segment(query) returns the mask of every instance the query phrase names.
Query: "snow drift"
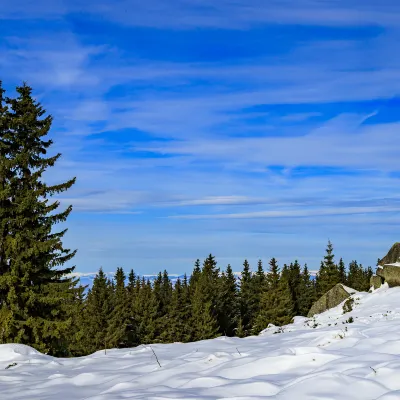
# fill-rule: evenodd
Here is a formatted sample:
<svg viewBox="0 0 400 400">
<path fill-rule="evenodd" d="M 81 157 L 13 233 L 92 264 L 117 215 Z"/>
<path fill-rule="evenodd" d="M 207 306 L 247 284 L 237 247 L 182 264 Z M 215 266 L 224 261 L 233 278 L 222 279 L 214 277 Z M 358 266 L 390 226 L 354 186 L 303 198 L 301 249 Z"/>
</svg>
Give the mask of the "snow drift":
<svg viewBox="0 0 400 400">
<path fill-rule="evenodd" d="M 232 399 L 327 400 L 396 400 L 400 398 L 400 287 L 389 289 L 386 285 L 371 293 L 356 293 L 351 296 L 354 300 L 352 311 L 343 314 L 343 304 L 313 318 L 296 317 L 294 323 L 281 328 L 271 326 L 259 336 L 242 339 L 221 337 L 213 340 L 184 344 L 160 344 L 120 350 L 109 350 L 84 357 L 72 359 L 56 359 L 42 354 L 27 346 L 19 345 L 0 345 L 0 387 L 1 399 L 89 399 L 93 400 L 132 399 Z M 157 354 L 161 367 L 159 367 L 152 350 Z"/>
</svg>

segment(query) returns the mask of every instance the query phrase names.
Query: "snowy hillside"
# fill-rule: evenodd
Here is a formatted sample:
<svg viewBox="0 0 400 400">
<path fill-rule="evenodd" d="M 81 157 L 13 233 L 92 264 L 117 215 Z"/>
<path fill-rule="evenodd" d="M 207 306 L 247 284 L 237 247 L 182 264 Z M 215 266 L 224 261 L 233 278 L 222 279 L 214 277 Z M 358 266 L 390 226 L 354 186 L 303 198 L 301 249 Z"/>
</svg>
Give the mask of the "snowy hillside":
<svg viewBox="0 0 400 400">
<path fill-rule="evenodd" d="M 400 289 L 383 287 L 370 294 L 358 293 L 352 296 L 354 300 L 353 311 L 343 314 L 342 305 L 317 316 L 313 319 L 296 318 L 295 323 L 281 329 L 270 327 L 259 336 L 242 339 L 222 337 L 212 340 L 186 344 L 155 345 L 123 350 L 111 350 L 76 359 L 57 359 L 41 354 L 26 346 L 18 345 L 0 345 L 0 387 L 1 399 L 89 399 L 93 400 L 132 399 L 216 399 L 225 398 L 238 400 L 270 398 L 280 400 L 373 400 L 400 400 Z M 157 364 L 152 348 L 157 354 L 161 367 Z"/>
</svg>

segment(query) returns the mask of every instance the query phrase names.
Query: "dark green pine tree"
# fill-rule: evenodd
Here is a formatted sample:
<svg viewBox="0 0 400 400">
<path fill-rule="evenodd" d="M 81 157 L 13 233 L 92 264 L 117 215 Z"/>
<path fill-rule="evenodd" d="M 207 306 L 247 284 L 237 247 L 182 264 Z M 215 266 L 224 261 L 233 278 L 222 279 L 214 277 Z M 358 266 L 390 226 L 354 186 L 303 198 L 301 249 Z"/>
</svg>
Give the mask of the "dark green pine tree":
<svg viewBox="0 0 400 400">
<path fill-rule="evenodd" d="M 193 334 L 193 328 L 191 323 L 192 319 L 192 312 L 191 295 L 189 281 L 185 273 L 182 282 L 182 288 L 181 307 L 180 312 L 181 318 L 184 324 L 184 328 L 182 338 L 182 342 L 188 342 L 192 340 Z"/>
<path fill-rule="evenodd" d="M 140 305 L 138 309 L 140 313 L 139 318 L 140 323 L 138 328 L 139 340 L 141 344 L 148 344 L 156 342 L 159 342 L 159 309 L 160 309 L 158 297 L 153 289 L 149 280 L 145 281 L 143 278 L 140 293 Z"/>
<path fill-rule="evenodd" d="M 372 269 L 373 268 L 369 267 L 365 270 L 362 265 L 357 263 L 354 259 L 349 265 L 349 269 L 347 283 L 350 287 L 356 290 L 361 291 L 368 291 L 370 287 L 370 279 L 373 273 Z"/>
<path fill-rule="evenodd" d="M 218 288 L 219 268 L 217 268 L 217 263 L 214 256 L 211 254 L 203 261 L 203 267 L 196 283 L 195 283 L 193 288 L 191 283 L 192 309 L 193 329 L 195 340 L 200 340 L 208 338 L 215 337 L 215 328 L 218 332 L 218 324 L 220 309 L 218 306 Z M 208 327 L 203 328 L 198 324 L 205 323 Z"/>
<path fill-rule="evenodd" d="M 360 286 L 362 286 L 363 277 L 362 275 L 362 271 L 357 261 L 354 260 L 349 263 L 348 274 L 348 278 L 347 282 L 350 287 L 356 290 L 359 290 Z"/>
<path fill-rule="evenodd" d="M 252 275 L 252 288 L 251 311 L 252 309 L 251 325 L 253 325 L 258 314 L 260 310 L 261 298 L 263 292 L 267 289 L 266 286 L 267 282 L 266 281 L 266 277 L 265 272 L 263 268 L 262 260 L 260 259 L 257 266 L 257 272 Z"/>
<path fill-rule="evenodd" d="M 288 280 L 289 288 L 291 295 L 292 303 L 293 307 L 292 312 L 293 310 L 293 316 L 300 315 L 300 302 L 301 292 L 303 287 L 302 286 L 301 267 L 296 259 L 295 262 L 290 264 L 288 268 L 288 277 L 287 275 Z"/>
<path fill-rule="evenodd" d="M 16 342 L 30 345 L 43 352 L 55 355 L 66 355 L 68 351 L 68 341 L 72 324 L 72 316 L 68 314 L 66 305 L 74 303 L 80 291 L 76 286 L 77 281 L 66 276 L 73 271 L 74 267 L 60 268 L 74 257 L 75 253 L 63 247 L 62 240 L 66 230 L 55 232 L 53 228 L 55 224 L 66 221 L 72 209 L 72 205 L 58 213 L 59 201 L 49 202 L 50 197 L 68 190 L 75 183 L 75 178 L 57 185 L 47 185 L 42 177 L 47 169 L 54 166 L 61 154 L 46 157 L 53 142 L 45 137 L 49 134 L 52 122 L 52 116 L 44 117 L 45 111 L 39 103 L 32 98 L 32 89 L 25 84 L 17 88 L 18 98 L 4 98 L 4 91 L 0 90 L 0 197 L 1 204 L 0 241 L 0 293 L 1 299 L 0 320 L 0 343 Z"/>
<path fill-rule="evenodd" d="M 301 274 L 301 278 L 299 292 L 299 297 L 298 302 L 299 310 L 298 315 L 303 316 L 307 316 L 308 313 L 312 305 L 316 299 L 316 294 L 314 282 L 312 280 L 306 263 Z"/>
<path fill-rule="evenodd" d="M 322 296 L 324 294 L 332 288 L 338 283 L 340 283 L 340 272 L 338 266 L 334 263 L 334 259 L 333 248 L 332 244 L 329 240 L 326 250 L 326 253 L 324 257 L 324 261 L 322 263 L 318 274 L 317 287 L 318 296 Z"/>
<path fill-rule="evenodd" d="M 339 279 L 340 283 L 347 285 L 347 279 L 345 265 L 342 258 L 340 258 L 338 266 L 339 274 Z"/>
<path fill-rule="evenodd" d="M 253 321 L 252 319 L 253 315 L 252 311 L 253 299 L 252 275 L 250 269 L 250 265 L 246 259 L 243 264 L 243 269 L 241 273 L 240 281 L 239 296 L 239 302 L 241 323 L 243 328 L 244 334 L 246 336 L 250 334 L 252 329 Z"/>
<path fill-rule="evenodd" d="M 109 317 L 106 339 L 107 346 L 110 348 L 122 348 L 131 347 L 138 344 L 137 340 L 136 327 L 131 317 L 129 303 L 129 293 L 125 283 L 126 276 L 122 267 L 118 267 L 114 277 L 115 283 L 115 287 L 111 301 L 112 301 L 112 311 Z"/>
<path fill-rule="evenodd" d="M 10 183 L 10 179 L 14 176 L 13 165 L 13 161 L 10 157 L 10 154 L 14 145 L 10 133 L 8 108 L 5 102 L 4 96 L 5 92 L 0 82 L 0 276 L 10 271 L 9 261 L 5 258 L 6 242 L 10 234 L 10 224 L 13 218 L 11 198 L 12 198 L 12 189 Z M 7 295 L 6 287 L 0 287 L 0 304 L 3 304 L 6 299 Z M 7 309 L 4 309 L 5 315 L 7 315 Z M 0 321 L 0 326 L 2 326 L 1 319 Z"/>
<path fill-rule="evenodd" d="M 133 269 L 131 269 L 128 276 L 128 292 L 134 292 L 136 283 L 136 278 L 137 278 L 135 273 Z"/>
<path fill-rule="evenodd" d="M 288 279 L 288 271 L 283 270 L 281 274 L 279 272 L 279 268 L 276 260 L 274 258 L 269 261 L 269 272 L 267 276 L 267 290 L 262 295 L 261 299 L 260 310 L 256 318 L 253 330 L 254 333 L 258 333 L 264 329 L 270 324 L 279 325 L 284 325 L 289 323 L 292 319 L 293 311 L 292 297 L 290 291 Z"/>
<path fill-rule="evenodd" d="M 234 336 L 236 331 L 239 313 L 238 300 L 238 293 L 235 275 L 233 273 L 231 266 L 228 264 L 226 271 L 222 274 L 218 291 L 219 299 L 218 303 L 221 311 L 219 315 L 219 322 L 220 332 L 227 336 Z"/>
<path fill-rule="evenodd" d="M 168 274 L 165 269 L 164 272 L 159 275 L 155 283 L 154 290 L 156 297 L 158 306 L 157 321 L 157 335 L 161 341 L 165 341 L 168 336 L 169 326 L 171 323 L 170 315 L 169 315 L 171 306 L 173 291 L 172 284 L 169 278 Z"/>
<path fill-rule="evenodd" d="M 111 283 L 101 267 L 94 280 L 92 288 L 89 291 L 87 296 L 83 322 L 83 330 L 84 334 L 82 338 L 86 354 L 92 353 L 100 349 L 111 348 L 107 340 L 108 327 L 113 307 L 113 291 Z"/>
<path fill-rule="evenodd" d="M 87 350 L 85 347 L 85 331 L 84 327 L 86 322 L 85 317 L 86 298 L 85 291 L 88 287 L 80 285 L 79 290 L 75 298 L 73 303 L 68 303 L 65 305 L 71 309 L 67 312 L 72 316 L 72 322 L 69 333 L 68 338 L 68 343 L 69 355 L 76 357 L 83 356 L 88 354 Z"/>
<path fill-rule="evenodd" d="M 195 290 L 195 289 L 198 282 L 200 278 L 201 272 L 201 264 L 199 259 L 198 258 L 195 262 L 192 274 L 190 277 L 189 282 L 190 289 L 192 292 L 193 295 Z"/>
<path fill-rule="evenodd" d="M 163 342 L 187 342 L 190 338 L 190 332 L 188 329 L 188 319 L 191 316 L 187 314 L 187 301 L 186 297 L 187 283 L 187 277 L 186 282 L 182 283 L 180 279 L 178 278 L 174 286 L 169 311 L 167 316 L 168 320 L 165 331 L 162 336 Z"/>
<path fill-rule="evenodd" d="M 201 287 L 197 285 L 192 302 L 192 316 L 193 338 L 195 341 L 215 338 L 218 334 L 219 329 L 216 316 L 213 312 L 212 305 L 211 301 L 204 301 L 204 295 L 201 291 Z"/>
</svg>

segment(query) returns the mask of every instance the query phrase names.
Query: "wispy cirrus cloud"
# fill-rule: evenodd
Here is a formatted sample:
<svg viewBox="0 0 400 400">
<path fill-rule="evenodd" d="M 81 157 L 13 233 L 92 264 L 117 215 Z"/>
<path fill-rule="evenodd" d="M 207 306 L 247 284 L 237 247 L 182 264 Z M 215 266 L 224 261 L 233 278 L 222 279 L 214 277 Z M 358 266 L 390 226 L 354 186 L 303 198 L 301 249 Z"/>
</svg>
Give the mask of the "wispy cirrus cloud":
<svg viewBox="0 0 400 400">
<path fill-rule="evenodd" d="M 58 0 L 50 2 L 46 0 L 39 0 L 34 3 L 28 4 L 22 0 L 16 0 L 3 7 L 0 16 L 15 19 L 28 19 L 35 16 L 43 18 L 60 18 L 73 13 L 83 13 L 100 16 L 112 22 L 131 26 L 135 26 L 189 29 L 198 27 L 213 28 L 234 28 L 243 29 L 262 24 L 286 24 L 328 26 L 396 25 L 399 21 L 397 4 L 390 0 L 381 1 L 379 8 L 373 0 L 361 2 L 357 0 L 322 1 L 306 0 L 299 1 L 287 0 L 268 0 L 267 2 L 259 0 L 241 0 L 235 1 L 221 0 L 217 3 L 207 0 L 174 0 L 167 3 L 161 0 L 152 0 L 146 3 L 136 0 L 119 0 L 111 4 L 104 0 L 94 2 L 90 1 L 83 3 L 76 0 L 70 0 L 66 2 Z"/>
<path fill-rule="evenodd" d="M 135 264 L 139 272 L 156 272 L 165 266 L 174 272 L 188 271 L 192 260 L 214 251 L 221 262 L 239 266 L 246 256 L 254 263 L 257 257 L 275 256 L 284 262 L 294 259 L 319 264 L 328 236 L 347 260 L 361 255 L 361 261 L 371 264 L 396 238 L 399 219 L 398 115 L 400 87 L 400 57 L 398 53 L 400 10 L 396 2 L 351 1 L 275 1 L 245 0 L 211 2 L 206 0 L 87 2 L 38 0 L 34 3 L 18 0 L 1 4 L 0 17 L 2 25 L 0 75 L 8 89 L 26 79 L 34 88 L 37 96 L 54 117 L 54 150 L 64 153 L 56 169 L 46 174 L 52 183 L 77 175 L 77 185 L 59 199 L 62 205 L 74 204 L 67 244 L 80 249 L 76 262 L 81 270 Z"/>
</svg>

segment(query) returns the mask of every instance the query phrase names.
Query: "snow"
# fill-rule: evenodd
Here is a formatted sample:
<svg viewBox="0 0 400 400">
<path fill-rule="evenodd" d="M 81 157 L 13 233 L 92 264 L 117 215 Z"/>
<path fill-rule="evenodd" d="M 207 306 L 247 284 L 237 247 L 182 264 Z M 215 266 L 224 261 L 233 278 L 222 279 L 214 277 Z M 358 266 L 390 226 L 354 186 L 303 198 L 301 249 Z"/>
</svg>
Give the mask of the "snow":
<svg viewBox="0 0 400 400">
<path fill-rule="evenodd" d="M 396 262 L 394 263 L 386 264 L 383 266 L 391 266 L 400 267 L 400 262 Z"/>
<path fill-rule="evenodd" d="M 342 284 L 342 286 L 347 293 L 351 295 L 357 293 L 357 291 L 356 290 Z"/>
<path fill-rule="evenodd" d="M 400 398 L 400 298 L 400 288 L 389 288 L 384 285 L 371 293 L 356 293 L 351 296 L 354 300 L 353 311 L 343 314 L 342 304 L 313 318 L 296 317 L 293 324 L 280 328 L 271 325 L 259 335 L 243 339 L 222 337 L 216 339 L 186 344 L 157 344 L 128 349 L 100 351 L 89 356 L 72 359 L 58 359 L 42 354 L 27 346 L 12 344 L 0 345 L 0 397 L 8 400 L 19 399 L 107 400 L 138 399 L 164 400 L 169 399 L 215 399 L 248 400 L 252 399 L 301 400 L 396 400 Z M 161 367 L 157 363 L 152 350 L 157 354 Z M 349 324 L 349 317 L 355 320 Z"/>
</svg>

